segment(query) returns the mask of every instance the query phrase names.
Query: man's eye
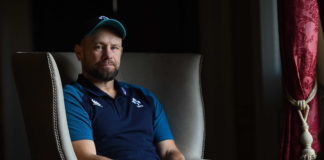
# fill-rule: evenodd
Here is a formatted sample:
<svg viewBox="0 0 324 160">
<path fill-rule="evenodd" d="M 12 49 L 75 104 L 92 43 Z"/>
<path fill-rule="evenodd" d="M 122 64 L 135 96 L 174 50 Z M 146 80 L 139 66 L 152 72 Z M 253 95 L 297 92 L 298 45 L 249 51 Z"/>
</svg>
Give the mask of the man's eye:
<svg viewBox="0 0 324 160">
<path fill-rule="evenodd" d="M 97 50 L 104 48 L 103 47 L 99 45 L 94 47 L 96 48 L 94 49 L 98 49 Z"/>
<path fill-rule="evenodd" d="M 120 48 L 116 46 L 114 46 L 110 48 L 113 50 L 118 50 Z"/>
</svg>

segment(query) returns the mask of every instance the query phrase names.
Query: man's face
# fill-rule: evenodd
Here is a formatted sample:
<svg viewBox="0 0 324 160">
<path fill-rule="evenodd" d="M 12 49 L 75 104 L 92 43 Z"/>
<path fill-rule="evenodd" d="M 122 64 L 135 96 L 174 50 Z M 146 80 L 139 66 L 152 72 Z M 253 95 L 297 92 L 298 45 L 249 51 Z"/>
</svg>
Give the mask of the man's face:
<svg viewBox="0 0 324 160">
<path fill-rule="evenodd" d="M 86 37 L 82 40 L 81 45 L 76 45 L 75 50 L 78 58 L 82 64 L 82 71 L 86 76 L 90 76 L 95 79 L 101 81 L 108 81 L 112 80 L 117 76 L 120 64 L 121 57 L 123 48 L 122 47 L 122 39 L 110 31 L 104 28 L 100 28 L 92 34 L 94 35 Z"/>
</svg>

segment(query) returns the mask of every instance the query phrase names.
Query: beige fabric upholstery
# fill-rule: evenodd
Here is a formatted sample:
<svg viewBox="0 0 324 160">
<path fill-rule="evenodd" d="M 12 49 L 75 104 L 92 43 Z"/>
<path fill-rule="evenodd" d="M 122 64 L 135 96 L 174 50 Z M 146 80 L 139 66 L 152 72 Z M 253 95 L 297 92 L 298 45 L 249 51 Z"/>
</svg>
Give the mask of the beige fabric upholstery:
<svg viewBox="0 0 324 160">
<path fill-rule="evenodd" d="M 17 53 L 13 59 L 13 63 L 16 85 L 24 118 L 26 128 L 28 136 L 31 155 L 33 160 L 55 160 L 60 159 L 65 160 L 77 160 L 73 150 L 67 126 L 62 87 L 59 73 L 54 58 L 48 53 L 36 53 L 32 54 L 28 53 Z"/>
<path fill-rule="evenodd" d="M 200 82 L 201 56 L 196 54 L 160 54 L 138 53 L 124 53 L 119 74 L 117 78 L 118 80 L 140 85 L 150 90 L 157 96 L 164 108 L 172 131 L 174 135 L 176 143 L 187 159 L 199 159 L 203 157 L 204 137 L 205 128 L 204 123 L 204 116 Z M 55 98 L 50 94 L 49 98 L 47 94 L 51 93 L 50 87 L 52 83 L 50 79 L 42 80 L 43 76 L 50 74 L 49 69 L 45 69 L 49 64 L 55 62 L 49 61 L 47 57 L 51 57 L 49 53 L 45 54 L 28 53 L 30 54 L 17 54 L 15 58 L 19 63 L 15 63 L 17 83 L 17 87 L 20 94 L 28 136 L 30 141 L 33 159 L 37 155 L 43 155 L 38 152 L 51 152 L 47 150 L 53 150 L 53 152 L 46 154 L 57 157 L 61 154 L 55 147 L 63 143 L 54 138 L 47 146 L 51 145 L 52 148 L 42 148 L 43 143 L 39 142 L 41 138 L 45 138 L 54 133 L 55 129 L 49 128 L 50 121 L 52 120 L 49 115 L 51 115 L 51 106 L 47 105 Z M 61 75 L 63 85 L 76 80 L 77 76 L 81 71 L 81 66 L 74 53 L 66 52 L 64 53 L 52 53 Z M 49 122 L 37 122 L 41 125 L 29 124 L 31 120 L 35 119 L 39 120 L 45 118 Z M 25 103 L 31 99 L 37 99 L 42 102 L 38 104 Z M 62 153 L 70 155 L 71 147 L 69 148 L 62 148 Z M 63 130 L 67 130 L 66 122 L 60 121 L 66 124 L 57 127 L 59 131 L 61 126 Z M 35 66 L 27 70 L 22 70 L 24 66 Z M 33 132 L 42 133 L 42 136 L 37 135 Z M 29 82 L 35 78 L 37 82 Z M 43 103 L 42 107 L 34 107 Z M 28 78 L 31 78 L 27 82 L 23 82 Z M 34 91 L 39 92 L 37 97 Z M 35 108 L 37 113 L 32 113 Z M 60 84 L 56 86 L 61 89 Z M 64 101 L 61 98 L 57 101 Z M 68 146 L 72 142 L 67 142 Z M 68 132 L 63 134 L 67 136 Z M 24 72 L 23 76 L 20 72 Z M 32 88 L 38 88 L 33 90 Z M 39 139 L 35 138 L 39 136 Z"/>
</svg>

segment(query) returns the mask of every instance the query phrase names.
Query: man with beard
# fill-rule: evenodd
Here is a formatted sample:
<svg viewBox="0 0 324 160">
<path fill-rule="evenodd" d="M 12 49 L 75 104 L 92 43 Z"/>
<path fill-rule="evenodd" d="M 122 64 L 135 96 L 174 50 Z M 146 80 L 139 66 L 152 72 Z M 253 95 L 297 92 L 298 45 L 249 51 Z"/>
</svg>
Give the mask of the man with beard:
<svg viewBox="0 0 324 160">
<path fill-rule="evenodd" d="M 114 19 L 110 19 L 104 16 L 100 16 L 88 22 L 85 28 L 85 34 L 82 35 L 80 42 L 75 45 L 75 52 L 82 65 L 82 72 L 75 83 L 69 84 L 64 87 L 64 94 L 67 117 L 69 129 L 73 147 L 78 159 L 83 160 L 83 159 L 90 160 L 94 159 L 99 160 L 113 159 L 134 160 L 177 159 L 184 159 L 184 157 L 176 146 L 171 133 L 164 111 L 159 102 L 153 94 L 144 88 L 123 82 L 120 82 L 115 79 L 120 65 L 120 61 L 123 49 L 122 42 L 126 35 L 126 31 L 123 25 L 118 21 Z"/>
</svg>

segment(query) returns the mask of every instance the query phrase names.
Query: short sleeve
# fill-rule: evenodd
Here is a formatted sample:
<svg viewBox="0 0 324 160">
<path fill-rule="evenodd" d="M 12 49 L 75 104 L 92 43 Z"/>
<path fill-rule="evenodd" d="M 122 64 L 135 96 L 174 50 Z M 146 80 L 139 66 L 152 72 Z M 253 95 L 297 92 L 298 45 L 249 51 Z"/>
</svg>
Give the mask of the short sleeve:
<svg viewBox="0 0 324 160">
<path fill-rule="evenodd" d="M 92 131 L 91 122 L 89 118 L 89 115 L 82 106 L 82 99 L 83 95 L 81 91 L 77 88 L 74 86 L 70 85 L 66 85 L 64 88 L 64 98 L 66 113 L 69 130 L 71 139 L 71 141 L 81 140 L 84 139 L 93 140 L 93 136 Z"/>
<path fill-rule="evenodd" d="M 159 101 L 154 97 L 155 105 L 154 123 L 153 130 L 154 128 L 154 142 L 156 143 L 160 142 L 164 140 L 170 139 L 174 139 L 171 132 L 166 116 L 164 111 Z"/>
</svg>

